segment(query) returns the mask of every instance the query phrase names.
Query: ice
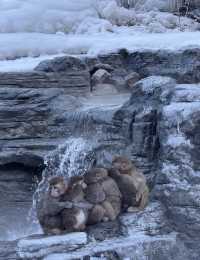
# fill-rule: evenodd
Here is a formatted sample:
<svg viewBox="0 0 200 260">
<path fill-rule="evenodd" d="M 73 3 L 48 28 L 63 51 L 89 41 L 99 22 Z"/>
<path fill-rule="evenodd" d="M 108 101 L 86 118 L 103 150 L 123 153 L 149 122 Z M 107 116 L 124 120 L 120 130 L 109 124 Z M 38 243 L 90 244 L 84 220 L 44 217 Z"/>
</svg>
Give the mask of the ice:
<svg viewBox="0 0 200 260">
<path fill-rule="evenodd" d="M 165 50 L 176 51 L 182 49 L 187 49 L 195 47 L 200 47 L 200 32 L 185 32 L 181 33 L 177 32 L 171 32 L 163 34 L 149 33 L 130 31 L 123 27 L 117 33 L 109 33 L 109 32 L 90 35 L 75 35 L 53 34 L 30 33 L 0 34 L 0 71 L 29 70 L 33 69 L 40 61 L 50 57 L 55 57 L 52 55 L 62 55 L 66 54 L 73 55 L 84 55 L 95 56 L 99 54 L 103 54 L 116 51 L 122 48 L 126 48 L 130 51 L 157 50 Z M 5 59 L 16 59 L 22 58 L 18 60 L 8 61 Z M 23 59 L 26 57 L 31 57 L 27 59 Z"/>
<path fill-rule="evenodd" d="M 167 145 L 171 146 L 174 149 L 180 146 L 187 146 L 192 147 L 192 145 L 189 139 L 185 139 L 187 138 L 182 134 L 181 133 L 177 134 L 169 135 L 167 142 Z"/>
<path fill-rule="evenodd" d="M 51 253 L 60 252 L 71 250 L 78 248 L 82 245 L 86 244 L 87 242 L 87 234 L 83 232 L 75 232 L 77 233 L 73 233 L 65 235 L 46 237 L 30 238 L 26 238 L 19 240 L 17 247 L 19 256 L 24 259 L 30 258 L 30 259 L 42 257 Z"/>
</svg>

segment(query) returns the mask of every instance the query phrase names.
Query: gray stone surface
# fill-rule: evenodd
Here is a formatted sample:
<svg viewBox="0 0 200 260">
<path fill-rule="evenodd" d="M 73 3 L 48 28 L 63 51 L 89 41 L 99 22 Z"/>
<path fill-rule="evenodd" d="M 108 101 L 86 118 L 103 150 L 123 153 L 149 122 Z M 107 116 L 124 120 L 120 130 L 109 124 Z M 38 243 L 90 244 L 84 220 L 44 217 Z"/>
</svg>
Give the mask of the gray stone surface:
<svg viewBox="0 0 200 260">
<path fill-rule="evenodd" d="M 178 83 L 196 83 L 200 81 L 200 75 L 199 71 L 200 61 L 200 48 L 192 48 L 190 49 L 183 49 L 175 52 L 170 50 L 142 51 L 137 51 L 130 53 L 127 50 L 123 49 L 117 53 L 110 54 L 104 55 L 100 55 L 95 61 L 112 65 L 114 69 L 111 75 L 115 75 L 119 80 L 121 75 L 123 77 L 127 76 L 127 72 L 130 73 L 134 71 L 140 74 L 141 78 L 154 75 L 168 76 L 172 77 L 176 79 Z M 85 58 L 85 62 L 88 64 L 94 63 L 92 59 Z"/>
<path fill-rule="evenodd" d="M 123 50 L 116 54 L 104 55 L 94 59 L 75 60 L 67 58 L 41 64 L 33 74 L 0 74 L 0 163 L 1 167 L 0 178 L 0 206 L 4 213 L 0 221 L 0 227 L 3 233 L 9 231 L 5 224 L 6 215 L 10 220 L 19 205 L 22 215 L 30 207 L 32 191 L 29 190 L 38 167 L 43 165 L 44 156 L 56 148 L 70 137 L 76 138 L 80 136 L 86 139 L 91 148 L 85 150 L 85 146 L 78 145 L 77 155 L 78 159 L 75 170 L 80 172 L 87 161 L 96 164 L 110 166 L 110 161 L 115 154 L 124 154 L 135 160 L 137 165 L 146 174 L 151 192 L 150 204 L 145 211 L 134 215 L 125 215 L 119 218 L 119 222 L 92 228 L 88 231 L 91 238 L 97 238 L 75 252 L 49 255 L 47 259 L 76 259 L 80 256 L 86 258 L 90 256 L 98 257 L 102 255 L 106 259 L 122 259 L 134 255 L 132 259 L 159 259 L 180 259 L 185 260 L 190 259 L 199 260 L 198 242 L 200 233 L 199 177 L 200 171 L 200 144 L 199 139 L 200 119 L 200 84 L 191 84 L 199 81 L 200 49 L 181 50 L 175 53 L 169 51 L 141 52 L 135 52 L 130 54 Z M 136 83 L 132 90 L 131 97 L 122 107 L 115 105 L 106 106 L 100 103 L 90 103 L 90 109 L 83 109 L 82 97 L 89 92 L 89 70 L 96 63 L 112 64 L 111 77 L 117 80 L 116 87 L 124 86 L 127 74 L 133 71 L 140 73 L 141 77 L 151 76 Z M 46 176 L 51 175 L 60 164 L 68 170 L 67 164 L 63 163 L 63 154 L 68 158 L 72 141 L 69 145 L 55 151 L 55 156 L 50 158 L 50 168 L 47 167 Z M 13 255 L 13 243 L 8 243 L 8 250 L 1 251 L 0 256 Z M 57 78 L 49 86 L 46 77 Z M 60 77 L 67 77 L 66 84 L 61 85 Z M 72 74 L 73 81 L 69 84 L 69 79 Z M 107 231 L 112 228 L 110 236 Z M 108 240 L 102 241 L 104 235 Z"/>
<path fill-rule="evenodd" d="M 17 252 L 20 259 L 31 259 L 38 258 L 42 259 L 46 256 L 52 253 L 58 253 L 67 251 L 69 252 L 75 250 L 76 250 L 81 247 L 87 243 L 87 234 L 83 232 L 75 232 L 77 233 L 73 233 L 65 235 L 48 237 L 30 238 L 20 239 L 17 245 Z"/>
</svg>

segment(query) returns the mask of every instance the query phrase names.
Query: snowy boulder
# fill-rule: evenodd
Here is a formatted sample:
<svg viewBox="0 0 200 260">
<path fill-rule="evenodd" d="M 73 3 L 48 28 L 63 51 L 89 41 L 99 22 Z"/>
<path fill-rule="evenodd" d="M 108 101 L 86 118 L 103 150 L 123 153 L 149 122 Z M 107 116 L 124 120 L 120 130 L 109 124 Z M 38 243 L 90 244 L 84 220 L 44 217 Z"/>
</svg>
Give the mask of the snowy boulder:
<svg viewBox="0 0 200 260">
<path fill-rule="evenodd" d="M 84 62 L 77 58 L 69 56 L 65 56 L 63 57 L 59 57 L 52 60 L 46 60 L 41 62 L 35 69 L 35 71 L 50 72 L 66 72 L 77 71 L 86 70 L 87 68 Z"/>
<path fill-rule="evenodd" d="M 104 69 L 100 69 L 96 71 L 93 75 L 91 79 L 92 83 L 93 86 L 99 84 L 104 83 L 106 84 L 107 82 L 107 84 L 111 83 L 111 74 L 105 70 Z"/>
<path fill-rule="evenodd" d="M 137 72 L 133 72 L 129 74 L 125 77 L 126 85 L 131 89 L 132 89 L 135 83 L 140 80 L 140 76 Z"/>
<path fill-rule="evenodd" d="M 97 70 L 101 69 L 105 70 L 110 73 L 114 71 L 114 69 L 110 64 L 102 63 L 96 63 L 92 68 L 91 66 L 90 73 L 92 76 Z"/>
<path fill-rule="evenodd" d="M 52 253 L 56 253 L 70 251 L 74 250 L 81 247 L 87 243 L 87 237 L 86 233 L 82 232 L 76 232 L 78 233 L 73 233 L 65 235 L 55 236 L 49 237 L 27 238 L 19 240 L 17 247 L 18 247 L 18 253 L 20 258 L 22 259 L 26 259 L 41 258 Z"/>
<path fill-rule="evenodd" d="M 164 213 L 164 209 L 161 203 L 157 202 L 153 202 L 148 205 L 143 211 L 133 214 L 126 214 L 121 216 L 120 218 L 121 230 L 124 235 L 133 235 L 139 232 L 141 233 L 142 232 L 147 235 L 158 235 L 162 233 L 163 231 L 168 225 L 165 214 Z"/>
</svg>

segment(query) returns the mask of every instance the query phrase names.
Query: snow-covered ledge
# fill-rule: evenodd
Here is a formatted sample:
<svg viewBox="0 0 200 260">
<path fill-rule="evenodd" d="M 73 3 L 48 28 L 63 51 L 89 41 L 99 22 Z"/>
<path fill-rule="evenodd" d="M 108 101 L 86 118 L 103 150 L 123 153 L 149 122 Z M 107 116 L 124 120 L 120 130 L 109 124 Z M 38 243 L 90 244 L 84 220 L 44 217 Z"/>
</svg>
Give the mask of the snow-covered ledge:
<svg viewBox="0 0 200 260">
<path fill-rule="evenodd" d="M 46 237 L 32 238 L 28 238 L 22 239 L 18 242 L 17 249 L 19 257 L 23 259 L 32 259 L 36 257 L 41 258 L 48 255 L 52 253 L 67 252 L 74 250 L 78 248 L 79 248 L 87 243 L 87 234 L 83 232 L 76 232 L 78 233 L 73 233 L 65 235 Z"/>
</svg>

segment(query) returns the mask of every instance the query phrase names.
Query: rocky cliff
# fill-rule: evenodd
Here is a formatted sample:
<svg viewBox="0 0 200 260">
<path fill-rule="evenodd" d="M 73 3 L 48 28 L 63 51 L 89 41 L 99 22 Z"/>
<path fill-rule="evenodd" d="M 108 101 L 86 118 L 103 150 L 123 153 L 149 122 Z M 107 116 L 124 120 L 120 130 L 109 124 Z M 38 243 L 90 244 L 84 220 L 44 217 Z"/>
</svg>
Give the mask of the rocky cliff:
<svg viewBox="0 0 200 260">
<path fill-rule="evenodd" d="M 111 157 L 117 153 L 125 154 L 137 161 L 137 166 L 145 172 L 151 191 L 151 198 L 149 206 L 141 213 L 121 216 L 118 222 L 92 227 L 86 233 L 54 238 L 41 238 L 35 237 L 9 243 L 1 243 L 0 256 L 4 259 L 30 258 L 51 259 L 74 259 L 91 256 L 103 259 L 198 259 L 199 215 L 199 152 L 200 148 L 199 137 L 200 122 L 199 118 L 200 104 L 199 77 L 199 61 L 200 51 L 195 49 L 176 52 L 158 51 L 128 53 L 125 49 L 118 53 L 91 58 L 78 59 L 66 57 L 57 59 L 40 64 L 33 73 L 0 74 L 0 86 L 1 110 L 0 114 L 1 128 L 1 144 L 0 161 L 1 165 L 0 182 L 0 206 L 3 210 L 3 216 L 0 220 L 0 233 L 9 236 L 8 231 L 15 229 L 17 223 L 23 223 L 31 204 L 32 187 L 35 177 L 41 178 L 41 172 L 44 167 L 44 158 L 50 151 L 54 151 L 50 166 L 56 162 L 55 169 L 68 167 L 64 158 L 59 156 L 63 152 L 62 148 L 56 149 L 59 145 L 64 143 L 72 137 L 76 139 L 81 136 L 89 144 L 93 138 L 97 141 L 86 152 L 92 152 L 92 163 L 103 163 L 108 165 Z M 110 75 L 97 80 L 104 80 L 93 87 L 94 95 L 90 98 L 91 80 L 99 66 L 105 69 Z M 129 84 L 126 76 L 133 72 L 137 72 L 142 79 L 135 84 Z M 64 145 L 64 154 L 69 156 L 68 149 Z M 80 166 L 88 160 L 87 156 L 81 161 Z M 21 218 L 16 218 L 17 209 L 21 214 Z M 73 247 L 68 245 L 71 238 L 73 242 Z M 127 96 L 119 102 L 119 96 Z M 109 102 L 105 104 L 106 96 Z M 126 93 L 130 93 L 129 100 Z M 117 96 L 117 101 L 112 101 Z M 102 96 L 104 101 L 102 107 Z"/>
</svg>

